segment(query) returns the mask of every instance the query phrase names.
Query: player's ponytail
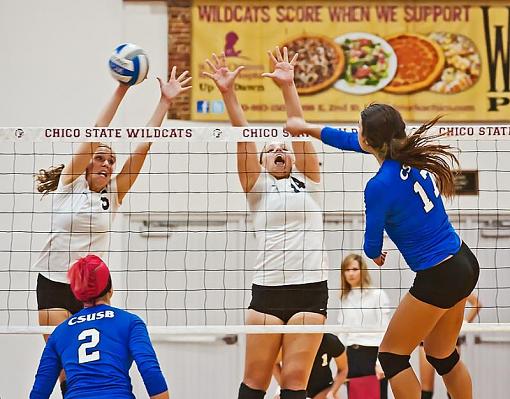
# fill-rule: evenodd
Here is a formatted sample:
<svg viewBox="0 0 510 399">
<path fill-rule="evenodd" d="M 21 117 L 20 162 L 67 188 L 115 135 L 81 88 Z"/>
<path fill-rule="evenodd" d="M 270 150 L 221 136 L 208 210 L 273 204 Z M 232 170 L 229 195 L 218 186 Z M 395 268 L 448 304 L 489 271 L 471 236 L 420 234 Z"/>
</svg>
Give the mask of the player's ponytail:
<svg viewBox="0 0 510 399">
<path fill-rule="evenodd" d="M 37 187 L 38 192 L 42 193 L 45 195 L 57 189 L 62 172 L 65 166 L 64 164 L 61 164 L 57 166 L 52 166 L 46 169 L 40 169 L 38 173 L 35 176 Z M 105 148 L 111 152 L 115 158 L 115 153 L 111 147 L 107 144 L 103 143 L 99 143 L 96 150 L 100 148 Z"/>
<path fill-rule="evenodd" d="M 47 169 L 40 169 L 35 177 L 37 184 L 37 190 L 44 195 L 57 189 L 64 165 L 62 164 L 56 166 L 52 166 Z"/>
<path fill-rule="evenodd" d="M 451 145 L 440 144 L 436 141 L 444 134 L 428 134 L 429 129 L 439 120 L 440 115 L 430 121 L 421 125 L 416 131 L 409 135 L 406 134 L 406 126 L 399 112 L 394 108 L 385 104 L 371 104 L 361 112 L 362 134 L 369 145 L 378 151 L 378 155 L 384 159 L 392 159 L 409 166 L 428 171 L 434 175 L 440 193 L 446 197 L 451 197 L 455 194 L 454 175 L 450 164 L 458 165 L 458 160 L 451 150 Z"/>
<path fill-rule="evenodd" d="M 402 139 L 392 139 L 389 146 L 389 158 L 396 160 L 406 165 L 420 169 L 426 170 L 434 175 L 440 193 L 446 197 L 451 197 L 455 194 L 454 173 L 451 168 L 451 164 L 459 165 L 458 160 L 454 154 L 450 152 L 452 147 L 450 145 L 440 144 L 437 141 L 443 134 L 427 134 L 428 130 L 440 119 L 440 115 L 428 122 L 421 125 L 416 131 Z"/>
</svg>

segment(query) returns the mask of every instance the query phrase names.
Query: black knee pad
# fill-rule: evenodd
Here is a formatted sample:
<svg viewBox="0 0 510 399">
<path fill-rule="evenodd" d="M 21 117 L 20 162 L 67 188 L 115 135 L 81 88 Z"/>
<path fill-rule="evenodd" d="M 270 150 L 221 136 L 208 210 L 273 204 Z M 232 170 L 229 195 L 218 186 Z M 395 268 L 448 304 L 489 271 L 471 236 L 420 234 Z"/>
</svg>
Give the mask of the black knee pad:
<svg viewBox="0 0 510 399">
<path fill-rule="evenodd" d="M 433 392 L 431 391 L 421 391 L 421 399 L 432 399 L 433 395 Z"/>
<path fill-rule="evenodd" d="M 60 382 L 60 386 L 63 399 L 64 398 L 67 392 L 67 380 L 64 380 Z"/>
<path fill-rule="evenodd" d="M 298 390 L 282 389 L 280 392 L 280 399 L 306 399 L 307 395 L 305 390 Z"/>
<path fill-rule="evenodd" d="M 402 371 L 412 366 L 409 364 L 410 355 L 401 355 L 388 352 L 378 352 L 378 358 L 380 362 L 386 378 L 390 379 Z"/>
<path fill-rule="evenodd" d="M 440 359 L 427 355 L 426 356 L 427 360 L 435 369 L 440 376 L 444 375 L 448 373 L 453 369 L 460 359 L 460 356 L 455 348 L 454 351 L 446 358 Z"/>
<path fill-rule="evenodd" d="M 266 392 L 261 390 L 257 390 L 250 387 L 243 383 L 242 382 L 239 389 L 238 398 L 239 399 L 264 399 L 265 394 Z"/>
</svg>

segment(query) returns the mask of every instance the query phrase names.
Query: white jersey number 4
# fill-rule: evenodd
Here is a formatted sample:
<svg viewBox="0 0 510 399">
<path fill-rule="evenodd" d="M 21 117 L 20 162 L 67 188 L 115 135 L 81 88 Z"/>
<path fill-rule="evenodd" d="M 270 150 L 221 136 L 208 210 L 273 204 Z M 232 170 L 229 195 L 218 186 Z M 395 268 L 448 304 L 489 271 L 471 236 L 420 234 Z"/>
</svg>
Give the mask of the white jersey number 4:
<svg viewBox="0 0 510 399">
<path fill-rule="evenodd" d="M 78 349 L 78 360 L 80 364 L 96 361 L 100 359 L 100 353 L 98 349 L 87 354 L 87 350 L 90 349 L 95 348 L 98 344 L 100 340 L 100 335 L 98 330 L 94 329 L 83 330 L 79 335 L 77 340 L 81 341 L 88 340 L 90 337 L 90 341 L 81 344 Z"/>
</svg>

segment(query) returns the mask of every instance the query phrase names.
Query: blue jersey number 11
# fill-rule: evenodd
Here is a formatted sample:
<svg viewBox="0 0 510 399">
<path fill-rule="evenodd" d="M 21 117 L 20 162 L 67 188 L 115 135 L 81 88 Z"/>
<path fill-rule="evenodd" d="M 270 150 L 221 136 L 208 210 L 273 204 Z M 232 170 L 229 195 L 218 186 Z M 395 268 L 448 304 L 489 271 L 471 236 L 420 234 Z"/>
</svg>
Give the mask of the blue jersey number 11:
<svg viewBox="0 0 510 399">
<path fill-rule="evenodd" d="M 420 183 L 416 181 L 413 186 L 414 192 L 418 194 L 423 202 L 425 212 L 428 213 L 433 209 L 434 205 L 432 201 L 428 197 L 424 189 Z M 420 174 L 425 180 L 429 176 L 432 182 L 434 189 L 434 194 L 437 198 L 439 195 L 439 191 L 436 184 L 434 179 L 430 173 L 424 170 L 420 170 Z"/>
</svg>

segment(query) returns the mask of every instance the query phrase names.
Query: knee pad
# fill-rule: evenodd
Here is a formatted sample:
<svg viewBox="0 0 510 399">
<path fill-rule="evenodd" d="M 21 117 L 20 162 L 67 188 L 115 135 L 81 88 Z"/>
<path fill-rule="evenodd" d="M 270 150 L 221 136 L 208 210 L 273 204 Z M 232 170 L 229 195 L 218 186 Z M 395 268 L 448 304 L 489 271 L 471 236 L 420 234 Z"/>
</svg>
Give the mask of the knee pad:
<svg viewBox="0 0 510 399">
<path fill-rule="evenodd" d="M 66 395 L 67 391 L 67 380 L 64 380 L 60 382 L 60 386 L 62 394 L 62 398 L 63 397 Z"/>
<path fill-rule="evenodd" d="M 307 395 L 305 390 L 298 390 L 282 389 L 280 392 L 280 399 L 306 399 Z"/>
<path fill-rule="evenodd" d="M 421 399 L 432 399 L 433 395 L 433 392 L 431 391 L 421 391 Z"/>
<path fill-rule="evenodd" d="M 386 378 L 390 379 L 402 371 L 406 369 L 411 367 L 409 362 L 410 358 L 410 355 L 401 355 L 388 352 L 379 352 L 378 357 L 380 362 Z"/>
<path fill-rule="evenodd" d="M 459 354 L 455 348 L 454 351 L 446 358 L 440 359 L 427 355 L 426 356 L 427 360 L 435 369 L 440 376 L 444 375 L 450 372 L 458 362 L 460 359 Z"/>
<path fill-rule="evenodd" d="M 261 390 L 257 390 L 250 387 L 243 383 L 242 382 L 239 389 L 238 398 L 239 399 L 264 399 L 265 394 L 266 392 Z"/>
</svg>

